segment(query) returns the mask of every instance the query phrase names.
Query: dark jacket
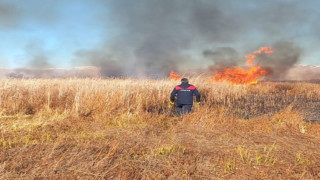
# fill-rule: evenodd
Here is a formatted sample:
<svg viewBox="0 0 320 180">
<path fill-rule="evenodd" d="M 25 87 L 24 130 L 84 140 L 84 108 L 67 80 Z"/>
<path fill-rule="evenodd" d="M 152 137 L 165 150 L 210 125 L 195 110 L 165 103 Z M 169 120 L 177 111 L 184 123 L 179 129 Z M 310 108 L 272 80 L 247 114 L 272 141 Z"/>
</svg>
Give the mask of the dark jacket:
<svg viewBox="0 0 320 180">
<path fill-rule="evenodd" d="M 200 94 L 196 88 L 196 87 L 190 84 L 186 83 L 182 83 L 174 88 L 171 94 L 171 95 L 170 99 L 173 103 L 175 99 L 175 96 L 177 96 L 176 104 L 187 104 L 192 105 L 193 103 L 193 95 L 197 96 L 196 97 L 196 101 L 199 102 L 200 102 Z"/>
</svg>

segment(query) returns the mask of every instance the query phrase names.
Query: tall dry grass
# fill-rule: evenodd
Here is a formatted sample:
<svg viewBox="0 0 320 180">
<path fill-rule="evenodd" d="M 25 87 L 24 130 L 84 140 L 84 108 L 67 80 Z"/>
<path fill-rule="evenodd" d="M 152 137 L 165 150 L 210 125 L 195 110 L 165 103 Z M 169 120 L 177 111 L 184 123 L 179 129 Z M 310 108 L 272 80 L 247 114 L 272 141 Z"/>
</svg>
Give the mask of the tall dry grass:
<svg viewBox="0 0 320 180">
<path fill-rule="evenodd" d="M 318 84 L 300 83 L 296 84 L 284 83 L 264 83 L 254 86 L 231 85 L 226 83 L 209 83 L 204 78 L 198 77 L 190 80 L 192 84 L 196 85 L 202 96 L 201 106 L 194 106 L 193 112 L 181 119 L 175 115 L 174 107 L 169 104 L 169 96 L 172 89 L 178 82 L 166 80 L 108 79 L 56 79 L 44 80 L 30 79 L 22 80 L 16 79 L 0 80 L 0 178 L 6 179 L 160 179 L 320 179 L 320 128 L 319 124 L 306 122 L 320 118 L 320 93 Z"/>
</svg>

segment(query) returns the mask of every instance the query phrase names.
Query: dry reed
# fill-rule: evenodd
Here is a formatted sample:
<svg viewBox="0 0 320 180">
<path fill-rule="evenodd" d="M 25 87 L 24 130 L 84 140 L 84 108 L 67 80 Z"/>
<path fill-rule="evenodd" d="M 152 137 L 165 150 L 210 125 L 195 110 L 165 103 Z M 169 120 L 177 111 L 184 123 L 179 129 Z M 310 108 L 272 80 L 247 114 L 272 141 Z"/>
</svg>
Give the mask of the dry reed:
<svg viewBox="0 0 320 180">
<path fill-rule="evenodd" d="M 168 101 L 170 92 L 178 82 L 166 80 L 108 79 L 52 79 L 48 80 L 30 79 L 12 79 L 0 81 L 0 179 L 176 179 L 320 179 L 320 124 L 307 122 L 320 118 L 319 113 L 320 92 L 318 84 L 298 83 L 263 83 L 254 86 L 232 85 L 225 83 L 209 83 L 203 78 L 192 78 L 191 83 L 196 85 L 202 95 L 202 102 L 200 106 L 194 106 L 193 112 L 181 119 L 175 115 L 175 111 Z"/>
</svg>

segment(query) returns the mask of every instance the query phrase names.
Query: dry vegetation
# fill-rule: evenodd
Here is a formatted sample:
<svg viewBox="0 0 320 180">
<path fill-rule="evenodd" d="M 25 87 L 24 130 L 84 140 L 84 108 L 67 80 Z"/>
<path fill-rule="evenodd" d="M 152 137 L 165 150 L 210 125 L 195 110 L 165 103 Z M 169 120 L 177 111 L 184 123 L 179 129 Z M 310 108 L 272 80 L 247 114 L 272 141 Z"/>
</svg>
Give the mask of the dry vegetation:
<svg viewBox="0 0 320 180">
<path fill-rule="evenodd" d="M 264 83 L 253 86 L 232 85 L 221 83 L 209 83 L 200 77 L 191 79 L 192 84 L 197 86 L 203 98 L 202 105 L 194 107 L 194 112 L 181 119 L 175 116 L 173 108 L 168 102 L 170 92 L 178 82 L 162 80 L 107 79 L 103 80 L 84 79 L 56 80 L 1 80 L 0 103 L 0 179 L 320 179 L 320 125 L 316 123 L 306 122 L 319 119 L 320 97 L 319 84 Z"/>
</svg>

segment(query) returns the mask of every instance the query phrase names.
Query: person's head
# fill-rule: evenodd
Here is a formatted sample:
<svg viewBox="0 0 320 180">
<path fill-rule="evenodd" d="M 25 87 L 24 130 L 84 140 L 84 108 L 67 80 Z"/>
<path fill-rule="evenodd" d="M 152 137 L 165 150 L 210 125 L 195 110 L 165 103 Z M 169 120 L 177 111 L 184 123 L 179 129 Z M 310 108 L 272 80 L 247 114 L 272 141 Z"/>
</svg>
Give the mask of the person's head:
<svg viewBox="0 0 320 180">
<path fill-rule="evenodd" d="M 188 83 L 189 82 L 187 78 L 182 78 L 181 81 L 181 83 Z"/>
</svg>

